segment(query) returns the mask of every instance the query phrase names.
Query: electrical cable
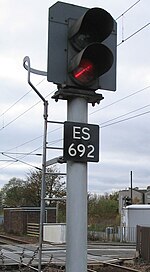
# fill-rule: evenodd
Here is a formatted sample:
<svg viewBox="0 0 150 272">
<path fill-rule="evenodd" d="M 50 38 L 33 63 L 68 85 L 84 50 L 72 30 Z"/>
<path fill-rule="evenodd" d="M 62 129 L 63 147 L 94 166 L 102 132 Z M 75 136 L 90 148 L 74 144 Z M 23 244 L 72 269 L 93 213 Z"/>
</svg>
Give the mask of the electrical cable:
<svg viewBox="0 0 150 272">
<path fill-rule="evenodd" d="M 124 97 L 118 100 L 103 107 L 98 109 L 95 111 L 94 111 L 91 113 L 89 114 L 91 115 L 106 108 L 111 106 L 124 100 L 139 93 L 148 89 L 149 87 L 150 89 L 150 85 L 148 86 L 147 86 L 139 90 L 132 93 L 131 94 Z M 40 136 L 39 136 L 22 144 L 14 147 L 8 150 L 7 151 L 7 152 L 12 150 L 15 149 L 16 149 L 27 144 L 40 138 L 44 136 L 42 135 Z M 49 134 L 56 131 L 61 129 L 61 127 L 58 128 L 53 130 L 49 133 L 47 134 Z"/>
<path fill-rule="evenodd" d="M 102 125 L 98 125 L 101 127 L 99 128 L 103 128 L 113 125 L 126 121 L 131 120 L 131 119 L 139 117 L 144 115 L 150 113 L 150 111 L 146 111 L 148 112 L 141 113 L 127 118 L 120 120 L 116 122 L 114 122 L 110 124 L 101 126 Z M 20 162 L 24 164 L 28 165 L 39 170 L 41 170 L 41 168 L 34 166 L 31 164 L 25 162 L 19 159 L 17 159 L 11 156 L 9 156 L 3 153 L 3 155 L 12 158 L 10 159 L 14 159 L 14 162 L 13 162 L 8 165 L 4 167 L 1 167 L 1 169 L 5 168 L 9 166 L 15 162 Z M 57 140 L 59 141 L 63 140 L 61 139 Z M 35 151 L 35 150 L 31 152 L 31 153 Z M 30 154 L 29 152 L 28 155 Z"/>
<path fill-rule="evenodd" d="M 146 114 L 149 114 L 150 112 L 150 111 L 148 111 L 146 112 L 132 116 L 118 121 L 108 124 L 109 125 L 100 126 L 100 128 L 104 128 L 109 126 L 117 124 L 122 122 L 127 121 L 131 119 L 132 119 L 142 116 Z"/>
<path fill-rule="evenodd" d="M 8 167 L 13 164 L 17 162 L 20 162 L 35 168 L 38 169 L 38 167 L 34 166 L 31 164 L 27 163 L 21 160 L 24 159 L 26 156 L 31 155 L 35 155 L 40 156 L 43 154 L 31 154 L 34 152 L 40 149 L 42 146 L 41 146 L 37 148 L 30 152 L 29 152 L 23 156 L 19 157 L 20 158 L 15 158 L 11 156 L 8 155 L 8 152 L 0 152 L 2 155 L 9 157 L 14 160 L 14 161 L 6 165 L 6 163 L 1 166 L 0 169 L 3 169 Z M 58 140 L 53 141 L 48 144 L 51 144 L 52 145 L 57 143 L 61 141 L 62 141 L 62 139 L 58 139 Z M 39 168 L 40 170 L 42 169 L 40 168 Z M 16 154 L 18 153 L 13 153 Z M 21 154 L 20 152 L 19 154 Z"/>
<path fill-rule="evenodd" d="M 116 101 L 111 103 L 107 105 L 92 112 L 89 114 L 91 115 L 97 112 L 109 107 L 122 101 L 128 98 L 137 94 L 150 88 L 150 84 L 149 86 L 147 86 L 143 88 L 128 95 L 118 100 L 116 100 Z"/>
<path fill-rule="evenodd" d="M 22 116 L 33 108 L 41 102 L 42 101 L 39 101 L 33 105 L 25 111 L 16 117 L 5 125 L 4 125 L 0 128 L 0 132 L 2 130 L 11 124 Z"/>
<path fill-rule="evenodd" d="M 140 110 L 150 106 L 150 104 L 147 105 L 142 107 L 141 107 L 135 110 L 133 110 L 129 112 L 116 117 L 106 121 L 100 124 L 102 125 L 110 122 L 125 116 Z"/>
<path fill-rule="evenodd" d="M 122 101 L 122 100 L 126 99 L 143 91 L 149 88 L 150 88 L 150 86 L 146 86 L 148 87 L 145 87 L 133 93 L 118 100 L 112 103 L 105 106 L 106 107 L 100 108 L 100 109 L 93 112 L 90 114 L 93 114 L 98 111 L 104 109 L 117 103 Z M 8 152 L 12 150 L 20 147 L 29 143 L 42 137 L 44 135 L 40 135 L 42 136 L 39 136 L 35 138 L 20 145 L 10 149 L 4 152 Z M 132 111 L 123 115 L 119 116 L 115 118 L 102 123 L 102 124 L 107 123 L 111 121 L 119 118 L 132 113 L 133 112 L 134 112 L 150 105 L 147 105 L 143 107 Z M 57 130 L 60 130 L 61 128 L 60 126 L 59 128 L 52 130 L 49 134 Z M 56 141 L 53 141 L 49 144 L 53 144 L 57 142 Z M 63 139 L 59 139 L 60 142 Z M 29 154 L 32 152 L 28 153 Z M 107 126 L 109 126 L 108 124 Z M 104 125 L 103 127 L 105 127 Z M 121 123 L 121 120 L 120 121 Z"/>
<path fill-rule="evenodd" d="M 43 134 L 39 136 L 34 138 L 35 139 L 32 139 L 19 145 L 5 151 L 6 152 L 8 152 L 12 150 L 17 149 L 21 147 L 34 141 L 38 139 L 43 137 Z M 49 134 L 61 129 L 61 127 L 54 129 L 49 132 L 48 134 L 49 136 Z"/>
<path fill-rule="evenodd" d="M 123 43 L 125 42 L 138 33 L 148 26 L 150 25 L 150 23 L 145 24 L 143 27 L 142 27 L 129 36 L 123 40 L 118 44 L 116 45 L 119 46 Z"/>
<path fill-rule="evenodd" d="M 7 112 L 11 109 L 25 97 L 33 90 L 31 89 L 21 97 L 9 107 L 0 115 L 0 117 L 7 113 Z M 38 83 L 35 85 L 37 86 L 41 84 L 45 79 L 46 78 L 43 79 Z"/>
<path fill-rule="evenodd" d="M 120 18 L 130 10 L 142 0 L 139 0 L 136 2 L 126 10 L 119 16 L 115 19 L 118 20 Z"/>
<path fill-rule="evenodd" d="M 19 162 L 27 165 L 39 170 L 40 170 L 42 169 L 31 164 L 25 162 L 19 159 L 17 159 L 9 155 L 7 155 L 3 153 L 3 155 L 11 159 L 14 159 L 14 164 L 15 162 Z M 11 163 L 12 165 L 13 163 L 13 162 Z"/>
<path fill-rule="evenodd" d="M 42 156 L 42 153 L 39 153 L 31 154 L 28 152 L 24 153 L 26 152 L 0 152 L 0 154 L 3 154 L 1 155 L 6 154 L 19 155 L 26 155 L 24 156 L 31 155 L 38 156 Z"/>
<path fill-rule="evenodd" d="M 31 90 L 29 91 L 20 98 L 8 108 L 0 115 L 0 117 L 3 116 L 5 115 L 3 114 L 5 114 L 11 109 L 19 102 L 26 96 L 31 92 Z"/>
<path fill-rule="evenodd" d="M 23 146 L 36 140 L 43 137 L 43 135 L 39 136 L 33 139 L 23 143 L 10 149 L 9 149 L 6 151 L 4 152 L 8 152 L 15 149 L 19 149 L 18 148 Z"/>
<path fill-rule="evenodd" d="M 32 109 L 37 105 L 42 102 L 41 101 L 40 99 L 38 102 L 33 105 L 25 111 L 16 117 L 5 125 L 4 125 L 0 128 L 0 132 L 2 130 L 11 124 L 22 116 L 26 113 Z M 51 95 L 54 91 L 52 91 L 52 92 L 48 94 L 45 98 L 46 98 Z"/>
<path fill-rule="evenodd" d="M 29 164 L 27 165 L 31 166 L 35 168 L 37 166 L 34 166 L 25 162 L 21 161 L 25 156 L 26 158 L 26 155 L 25 155 L 23 156 L 22 156 L 18 158 L 16 158 L 12 157 L 13 160 L 14 158 L 14 162 L 12 162 L 6 165 L 6 163 L 1 165 L 3 166 L 0 167 L 0 169 L 2 169 L 6 168 L 13 164 L 17 162 L 22 162 L 20 163 Z M 41 146 L 37 148 L 28 153 L 28 155 L 30 155 L 34 152 L 40 149 L 42 146 Z M 0 153 L 5 156 L 9 156 L 6 154 L 5 153 L 5 152 Z"/>
<path fill-rule="evenodd" d="M 126 121 L 131 120 L 131 119 L 139 117 L 144 115 L 150 113 L 150 111 L 146 111 L 146 112 L 135 115 L 121 120 L 105 125 L 100 126 L 102 125 L 101 124 L 99 125 L 101 129 L 102 128 L 103 128 L 113 125 Z M 41 171 L 41 168 L 34 166 L 23 161 L 19 159 L 17 159 L 11 156 L 5 155 L 7 154 L 1 153 L 4 155 L 11 158 L 12 159 L 16 160 L 15 161 L 9 164 L 10 165 L 14 163 L 15 162 L 20 162 L 33 167 L 39 170 L 40 169 Z M 53 144 L 57 142 L 63 140 L 61 139 L 60 139 L 56 141 L 51 142 L 53 143 Z M 35 150 L 25 155 L 26 156 L 30 154 L 35 151 Z M 140 110 L 140 108 L 136 110 L 134 110 L 134 112 L 138 110 Z M 144 106 L 146 107 L 150 106 L 150 105 L 146 105 L 148 106 Z M 0 169 L 6 168 L 4 167 Z M 141 109 L 144 108 L 143 106 Z M 8 165 L 6 166 L 7 168 L 8 166 Z M 128 112 L 127 114 L 129 114 Z"/>
</svg>

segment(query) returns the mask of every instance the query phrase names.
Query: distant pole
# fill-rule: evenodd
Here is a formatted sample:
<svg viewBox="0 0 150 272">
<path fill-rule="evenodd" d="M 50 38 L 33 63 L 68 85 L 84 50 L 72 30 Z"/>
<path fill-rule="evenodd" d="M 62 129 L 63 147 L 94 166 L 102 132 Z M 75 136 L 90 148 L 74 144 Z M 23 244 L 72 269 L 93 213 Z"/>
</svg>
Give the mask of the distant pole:
<svg viewBox="0 0 150 272">
<path fill-rule="evenodd" d="M 132 171 L 131 170 L 130 175 L 131 189 L 131 205 L 133 201 L 133 196 L 132 192 L 133 194 L 132 181 Z"/>
</svg>

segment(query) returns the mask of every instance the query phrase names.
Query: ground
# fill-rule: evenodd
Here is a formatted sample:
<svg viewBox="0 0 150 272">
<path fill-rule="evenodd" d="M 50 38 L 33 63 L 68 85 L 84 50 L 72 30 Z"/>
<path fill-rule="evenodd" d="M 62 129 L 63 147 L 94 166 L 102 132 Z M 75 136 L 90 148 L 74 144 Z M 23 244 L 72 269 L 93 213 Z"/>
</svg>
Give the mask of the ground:
<svg viewBox="0 0 150 272">
<path fill-rule="evenodd" d="M 135 260 L 135 261 L 128 263 L 126 261 L 125 266 L 128 267 L 129 267 L 137 270 L 141 272 L 150 272 L 150 263 L 146 263 L 141 260 Z M 25 236 L 9 235 L 5 234 L 1 232 L 0 233 L 1 234 L 18 239 L 22 241 L 23 242 L 28 242 L 32 244 L 37 244 L 39 240 L 38 237 Z M 99 267 L 98 269 L 94 269 L 98 272 L 122 272 L 122 269 L 111 267 Z M 49 272 L 55 271 L 50 268 Z"/>
<path fill-rule="evenodd" d="M 135 269 L 136 269 L 142 272 L 150 272 L 150 264 L 148 263 L 143 262 L 141 261 L 142 262 L 139 261 L 138 263 L 131 265 L 128 266 Z"/>
<path fill-rule="evenodd" d="M 131 265 L 129 267 L 136 270 L 140 272 L 150 272 L 150 264 L 146 264 L 142 263 L 141 264 Z M 120 269 L 122 268 L 110 267 L 99 267 L 101 268 L 95 270 L 98 272 L 121 272 L 125 270 Z M 127 264 L 126 267 L 128 267 Z"/>
</svg>

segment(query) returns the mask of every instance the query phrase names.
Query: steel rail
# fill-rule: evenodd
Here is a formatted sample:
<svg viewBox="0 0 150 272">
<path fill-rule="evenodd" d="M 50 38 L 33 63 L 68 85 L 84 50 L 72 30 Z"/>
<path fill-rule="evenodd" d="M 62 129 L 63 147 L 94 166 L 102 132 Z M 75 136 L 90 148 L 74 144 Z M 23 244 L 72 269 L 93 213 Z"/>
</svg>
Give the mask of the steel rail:
<svg viewBox="0 0 150 272">
<path fill-rule="evenodd" d="M 98 263 L 104 267 L 111 266 L 109 267 L 119 268 L 121 272 L 123 269 L 123 271 L 128 272 L 141 272 L 141 270 L 139 270 L 132 268 L 128 267 L 115 264 L 104 262 L 96 262 L 95 265 L 98 265 Z M 94 270 L 88 268 L 87 271 L 90 272 L 96 272 L 98 271 Z M 91 264 L 91 266 L 93 265 L 95 264 Z"/>
</svg>

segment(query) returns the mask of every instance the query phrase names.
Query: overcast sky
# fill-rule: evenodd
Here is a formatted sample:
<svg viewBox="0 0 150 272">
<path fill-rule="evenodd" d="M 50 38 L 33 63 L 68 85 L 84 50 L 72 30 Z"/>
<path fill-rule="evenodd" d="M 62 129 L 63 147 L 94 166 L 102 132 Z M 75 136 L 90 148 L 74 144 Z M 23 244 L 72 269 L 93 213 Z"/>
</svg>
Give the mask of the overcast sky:
<svg viewBox="0 0 150 272">
<path fill-rule="evenodd" d="M 110 193 L 130 186 L 130 172 L 133 171 L 133 186 L 136 187 L 144 188 L 150 185 L 150 52 L 149 54 L 150 43 L 150 0 L 142 0 L 138 1 L 134 0 L 94 0 L 90 1 L 86 0 L 73 0 L 68 2 L 73 4 L 85 6 L 87 8 L 98 7 L 105 9 L 117 20 L 118 34 L 117 61 L 117 88 L 116 92 L 98 90 L 98 93 L 103 93 L 104 99 L 101 104 L 94 107 L 89 105 L 88 123 L 100 125 L 100 159 L 99 163 L 88 163 L 88 190 L 93 193 L 102 194 L 106 192 Z M 43 104 L 35 92 L 30 87 L 27 82 L 27 72 L 23 67 L 23 58 L 29 55 L 31 62 L 31 67 L 40 70 L 47 71 L 48 11 L 49 7 L 55 3 L 55 1 L 41 0 L 0 0 L 0 32 L 1 36 L 0 47 L 0 164 L 0 188 L 13 177 L 21 178 L 25 178 L 27 173 L 35 167 L 41 167 L 41 161 L 42 157 L 35 154 L 42 154 L 43 134 Z M 51 97 L 57 88 L 53 83 L 49 83 L 46 78 L 38 75 L 32 75 L 31 79 L 33 83 L 41 93 L 49 101 L 49 120 L 56 121 L 66 121 L 67 117 L 67 105 L 66 101 L 60 101 L 56 103 Z M 62 147 L 63 129 L 62 125 L 48 124 L 48 146 L 53 146 Z M 47 159 L 62 155 L 62 151 L 49 150 L 47 153 Z M 65 166 L 56 165 L 61 171 L 65 171 Z"/>
</svg>

